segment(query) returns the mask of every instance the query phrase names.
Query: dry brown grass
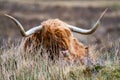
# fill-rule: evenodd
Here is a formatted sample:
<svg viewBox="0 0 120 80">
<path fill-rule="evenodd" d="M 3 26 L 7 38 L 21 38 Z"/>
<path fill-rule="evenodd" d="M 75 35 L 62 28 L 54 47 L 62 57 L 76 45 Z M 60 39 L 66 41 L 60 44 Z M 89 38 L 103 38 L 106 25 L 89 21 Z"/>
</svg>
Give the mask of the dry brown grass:
<svg viewBox="0 0 120 80">
<path fill-rule="evenodd" d="M 116 80 L 120 79 L 120 40 L 116 40 L 115 42 L 111 42 L 111 40 L 107 41 L 109 40 L 103 42 L 103 47 L 100 48 L 102 49 L 96 50 L 95 46 L 91 47 L 90 54 L 92 59 L 94 59 L 95 64 L 90 66 L 86 65 L 81 65 L 80 63 L 72 62 L 67 62 L 61 59 L 58 59 L 60 60 L 54 62 L 50 60 L 47 56 L 48 53 L 44 50 L 43 51 L 44 56 L 43 57 L 40 55 L 40 51 L 34 56 L 33 56 L 29 54 L 23 55 L 24 54 L 19 51 L 19 42 L 18 44 L 16 40 L 16 43 L 8 44 L 10 42 L 8 41 L 5 43 L 4 41 L 4 45 L 0 47 L 1 52 L 0 57 L 0 80 L 24 80 L 28 79 L 33 80 L 70 80 L 78 80 L 83 79 L 81 80 L 87 79 L 89 80 L 92 79 L 104 80 L 102 79 Z"/>
</svg>

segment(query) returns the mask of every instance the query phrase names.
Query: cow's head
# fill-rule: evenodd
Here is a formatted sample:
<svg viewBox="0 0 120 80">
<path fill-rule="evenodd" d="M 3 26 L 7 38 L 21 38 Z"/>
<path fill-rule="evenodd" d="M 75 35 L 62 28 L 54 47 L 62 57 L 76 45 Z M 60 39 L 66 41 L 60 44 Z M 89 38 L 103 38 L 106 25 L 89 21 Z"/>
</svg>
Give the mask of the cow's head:
<svg viewBox="0 0 120 80">
<path fill-rule="evenodd" d="M 75 38 L 72 36 L 72 32 L 71 31 L 82 34 L 86 35 L 91 34 L 99 27 L 100 21 L 103 16 L 107 10 L 106 8 L 105 11 L 102 13 L 100 17 L 91 29 L 85 30 L 87 29 L 82 29 L 78 27 L 70 25 L 58 19 L 50 19 L 46 21 L 43 22 L 40 26 L 34 27 L 31 29 L 27 31 L 25 31 L 23 27 L 19 21 L 13 17 L 9 15 L 5 14 L 5 16 L 9 17 L 11 20 L 15 22 L 21 33 L 23 37 L 25 37 L 24 41 L 22 42 L 23 46 L 21 47 L 25 50 L 23 51 L 33 51 L 40 48 L 40 44 L 41 45 L 49 51 L 50 51 L 51 55 L 52 55 L 54 54 L 51 53 L 56 53 L 53 55 L 57 55 L 58 57 L 61 53 L 64 57 L 68 57 L 70 59 L 77 58 L 77 57 L 81 59 L 85 57 L 86 56 L 86 52 L 87 48 Z"/>
</svg>

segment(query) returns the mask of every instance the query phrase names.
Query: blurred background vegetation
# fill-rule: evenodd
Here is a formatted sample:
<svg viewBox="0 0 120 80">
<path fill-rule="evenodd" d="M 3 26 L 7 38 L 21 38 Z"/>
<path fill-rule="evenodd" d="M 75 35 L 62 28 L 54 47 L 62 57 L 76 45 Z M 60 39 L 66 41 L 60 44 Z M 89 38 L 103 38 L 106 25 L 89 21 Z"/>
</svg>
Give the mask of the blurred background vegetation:
<svg viewBox="0 0 120 80">
<path fill-rule="evenodd" d="M 23 25 L 25 29 L 26 30 L 27 30 L 35 26 L 37 26 L 39 25 L 44 21 L 51 18 L 58 18 L 70 24 L 83 28 L 87 29 L 91 27 L 96 21 L 105 8 L 108 8 L 108 10 L 101 22 L 101 25 L 95 33 L 89 36 L 87 36 L 76 34 L 75 37 L 84 42 L 85 40 L 89 38 L 91 41 L 88 43 L 95 43 L 100 44 L 102 39 L 107 38 L 108 36 L 114 40 L 118 39 L 120 36 L 120 1 L 116 0 L 111 1 L 105 0 L 107 1 L 91 0 L 86 0 L 88 1 L 80 0 L 81 1 L 77 0 L 76 1 L 72 0 L 69 1 L 65 0 L 25 0 L 0 0 L 0 38 L 0 42 L 2 42 L 4 38 L 5 39 L 12 38 L 10 39 L 20 38 L 20 40 L 22 36 L 20 35 L 19 31 L 14 23 L 3 15 L 4 14 L 8 14 L 13 16 L 19 20 Z M 87 44 L 86 41 L 85 43 Z"/>
</svg>

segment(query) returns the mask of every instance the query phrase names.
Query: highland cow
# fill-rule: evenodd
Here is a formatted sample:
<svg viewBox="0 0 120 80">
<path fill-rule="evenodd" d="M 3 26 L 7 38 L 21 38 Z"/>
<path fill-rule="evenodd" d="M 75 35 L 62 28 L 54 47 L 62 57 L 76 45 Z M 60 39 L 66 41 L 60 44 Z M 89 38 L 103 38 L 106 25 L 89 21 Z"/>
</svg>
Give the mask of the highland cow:
<svg viewBox="0 0 120 80">
<path fill-rule="evenodd" d="M 77 58 L 81 60 L 82 59 L 86 56 L 88 49 L 89 48 L 87 48 L 75 38 L 74 38 L 72 33 L 71 31 L 82 34 L 86 35 L 91 34 L 99 27 L 100 21 L 103 16 L 107 10 L 107 8 L 101 15 L 99 19 L 98 19 L 96 23 L 92 28 L 88 30 L 79 28 L 68 24 L 58 19 L 50 19 L 46 21 L 43 22 L 40 26 L 34 27 L 31 29 L 25 32 L 24 28 L 23 27 L 19 21 L 13 17 L 9 15 L 5 14 L 5 16 L 6 16 L 16 23 L 17 27 L 19 28 L 21 33 L 24 38 L 24 41 L 23 39 L 21 49 L 26 52 L 35 52 L 36 50 L 40 50 L 39 49 L 42 44 L 42 47 L 46 49 L 46 50 L 50 52 L 50 56 L 51 54 L 53 58 L 53 55 L 59 57 L 60 53 L 61 54 L 68 59 L 75 59 Z"/>
</svg>

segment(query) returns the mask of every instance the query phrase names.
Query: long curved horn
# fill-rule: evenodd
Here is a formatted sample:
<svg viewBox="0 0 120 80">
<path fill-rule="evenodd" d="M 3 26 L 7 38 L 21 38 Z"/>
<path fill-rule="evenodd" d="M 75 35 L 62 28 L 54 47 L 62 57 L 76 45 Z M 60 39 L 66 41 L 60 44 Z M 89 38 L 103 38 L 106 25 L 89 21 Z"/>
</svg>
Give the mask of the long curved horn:
<svg viewBox="0 0 120 80">
<path fill-rule="evenodd" d="M 97 28 L 99 27 L 101 18 L 102 18 L 108 9 L 109 8 L 106 8 L 101 15 L 97 21 L 91 29 L 85 30 L 87 29 L 82 29 L 71 25 L 67 25 L 72 31 L 77 33 L 84 34 L 86 35 L 91 34 L 96 31 Z"/>
<path fill-rule="evenodd" d="M 37 32 L 38 31 L 42 29 L 42 26 L 41 25 L 33 28 L 25 32 L 25 31 L 22 25 L 18 20 L 11 16 L 7 14 L 3 14 L 12 20 L 17 26 L 19 28 L 22 35 L 22 36 L 26 37 L 32 34 Z"/>
</svg>

